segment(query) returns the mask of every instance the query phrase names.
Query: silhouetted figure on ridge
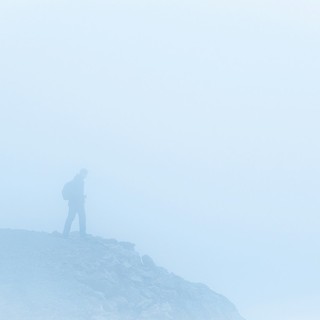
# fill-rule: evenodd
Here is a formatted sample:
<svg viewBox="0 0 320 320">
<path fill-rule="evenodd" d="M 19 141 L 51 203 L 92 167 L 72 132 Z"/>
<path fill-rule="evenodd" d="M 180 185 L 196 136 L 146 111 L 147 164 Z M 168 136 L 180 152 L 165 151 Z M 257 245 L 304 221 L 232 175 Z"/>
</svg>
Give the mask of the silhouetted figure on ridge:
<svg viewBox="0 0 320 320">
<path fill-rule="evenodd" d="M 64 227 L 63 236 L 67 238 L 69 235 L 72 223 L 76 215 L 78 214 L 79 220 L 80 237 L 86 237 L 86 224 L 85 205 L 84 207 L 86 197 L 84 194 L 84 181 L 88 173 L 86 169 L 82 169 L 73 179 L 65 184 L 63 188 L 62 193 L 63 199 L 68 201 L 69 210 L 67 218 Z"/>
</svg>

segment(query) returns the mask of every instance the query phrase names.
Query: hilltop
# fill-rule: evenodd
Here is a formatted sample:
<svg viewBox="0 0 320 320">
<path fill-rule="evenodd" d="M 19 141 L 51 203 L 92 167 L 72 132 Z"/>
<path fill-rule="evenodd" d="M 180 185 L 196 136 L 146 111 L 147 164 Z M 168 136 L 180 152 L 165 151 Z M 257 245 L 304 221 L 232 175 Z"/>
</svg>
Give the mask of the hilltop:
<svg viewBox="0 0 320 320">
<path fill-rule="evenodd" d="M 89 236 L 85 241 L 74 236 L 69 239 L 62 239 L 57 233 L 52 234 L 19 230 L 0 230 L 0 312 L 2 319 L 21 320 L 164 320 L 243 320 L 232 303 L 222 296 L 214 292 L 204 285 L 189 282 L 169 272 L 165 269 L 157 266 L 149 256 L 140 256 L 131 243 Z"/>
</svg>

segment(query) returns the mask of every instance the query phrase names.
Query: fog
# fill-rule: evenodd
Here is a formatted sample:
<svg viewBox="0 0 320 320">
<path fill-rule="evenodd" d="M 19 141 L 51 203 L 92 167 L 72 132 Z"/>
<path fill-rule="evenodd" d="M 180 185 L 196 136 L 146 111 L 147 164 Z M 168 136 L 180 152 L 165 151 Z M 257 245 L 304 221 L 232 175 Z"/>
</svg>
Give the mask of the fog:
<svg viewBox="0 0 320 320">
<path fill-rule="evenodd" d="M 189 280 L 205 283 L 234 302 L 246 320 L 314 320 L 320 317 L 319 294 L 319 222 L 320 153 L 318 148 L 319 130 L 319 20 L 320 6 L 316 1 L 240 2 L 157 1 L 131 3 L 124 1 L 13 1 L 0 2 L 0 134 L 2 179 L 0 208 L 1 228 L 53 231 L 62 231 L 67 212 L 67 205 L 61 195 L 62 186 L 84 166 L 89 172 L 86 182 L 87 231 L 92 234 L 136 243 L 137 251 L 151 255 L 156 263 Z"/>
</svg>

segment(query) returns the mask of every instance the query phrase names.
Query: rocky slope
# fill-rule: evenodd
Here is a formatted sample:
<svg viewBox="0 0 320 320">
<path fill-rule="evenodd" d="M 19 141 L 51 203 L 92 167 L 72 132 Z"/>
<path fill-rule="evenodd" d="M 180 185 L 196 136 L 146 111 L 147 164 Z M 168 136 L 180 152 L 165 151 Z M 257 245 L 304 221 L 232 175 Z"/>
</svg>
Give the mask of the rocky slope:
<svg viewBox="0 0 320 320">
<path fill-rule="evenodd" d="M 70 239 L 63 239 L 57 234 L 12 230 L 0 230 L 0 311 L 1 319 L 20 320 L 142 320 L 243 320 L 233 305 L 224 297 L 215 293 L 204 285 L 191 283 L 155 265 L 149 256 L 141 256 L 134 250 L 134 245 L 128 243 L 94 237 L 89 237 L 85 240 L 80 240 L 76 236 Z"/>
</svg>

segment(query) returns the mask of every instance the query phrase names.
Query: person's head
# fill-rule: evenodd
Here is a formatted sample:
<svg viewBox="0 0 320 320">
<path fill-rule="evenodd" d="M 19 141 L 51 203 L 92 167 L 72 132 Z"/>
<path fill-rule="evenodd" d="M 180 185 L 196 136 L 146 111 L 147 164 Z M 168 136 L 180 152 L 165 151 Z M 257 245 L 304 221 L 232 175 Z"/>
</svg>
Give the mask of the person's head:
<svg viewBox="0 0 320 320">
<path fill-rule="evenodd" d="M 84 168 L 80 170 L 79 175 L 82 179 L 85 179 L 88 173 L 88 170 Z"/>
</svg>

